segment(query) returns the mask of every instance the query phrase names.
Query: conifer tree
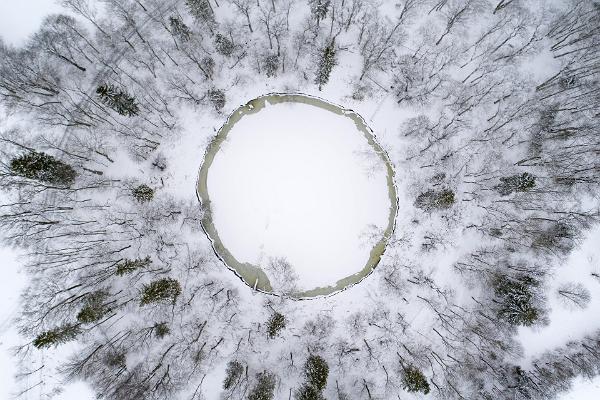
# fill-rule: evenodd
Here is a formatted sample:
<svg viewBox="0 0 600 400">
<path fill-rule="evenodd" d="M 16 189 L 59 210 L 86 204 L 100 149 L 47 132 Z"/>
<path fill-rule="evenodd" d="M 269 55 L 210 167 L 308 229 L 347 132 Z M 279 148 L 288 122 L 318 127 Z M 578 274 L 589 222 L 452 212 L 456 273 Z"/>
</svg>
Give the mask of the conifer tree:
<svg viewBox="0 0 600 400">
<path fill-rule="evenodd" d="M 154 196 L 154 190 L 147 185 L 143 184 L 142 184 L 138 186 L 137 186 L 132 190 L 132 194 L 133 196 L 138 202 L 143 203 L 148 202 L 152 200 Z"/>
<path fill-rule="evenodd" d="M 513 325 L 531 326 L 540 318 L 541 310 L 534 304 L 534 288 L 538 286 L 539 282 L 530 276 L 522 275 L 515 277 L 501 275 L 496 277 L 492 283 L 498 306 L 497 313 L 498 317 Z"/>
<path fill-rule="evenodd" d="M 115 274 L 119 276 L 123 276 L 124 275 L 129 274 L 135 271 L 146 267 L 152 263 L 151 258 L 148 256 L 142 259 L 126 259 L 116 265 L 116 270 Z"/>
<path fill-rule="evenodd" d="M 208 28 L 212 31 L 212 26 L 214 25 L 215 21 L 214 11 L 208 0 L 186 0 L 186 4 L 191 15 L 195 18 L 197 22 L 201 22 L 206 24 Z"/>
<path fill-rule="evenodd" d="M 265 73 L 267 77 L 273 77 L 276 75 L 279 68 L 279 56 L 275 54 L 268 54 L 264 59 L 264 67 Z"/>
<path fill-rule="evenodd" d="M 130 117 L 139 114 L 139 106 L 135 103 L 135 98 L 124 91 L 112 85 L 107 84 L 103 84 L 97 87 L 96 93 L 99 99 L 105 104 L 121 115 Z"/>
<path fill-rule="evenodd" d="M 271 400 L 274 398 L 275 380 L 275 375 L 267 371 L 257 374 L 257 382 L 250 392 L 248 396 L 248 400 Z"/>
<path fill-rule="evenodd" d="M 281 330 L 285 328 L 286 324 L 285 318 L 282 314 L 275 312 L 270 318 L 267 324 L 267 331 L 269 338 L 275 338 Z"/>
<path fill-rule="evenodd" d="M 80 332 L 80 329 L 78 325 L 68 323 L 63 325 L 44 332 L 39 335 L 34 339 L 33 344 L 37 349 L 47 348 L 51 346 L 55 346 L 74 340 Z"/>
<path fill-rule="evenodd" d="M 70 165 L 42 152 L 32 151 L 22 155 L 11 160 L 10 165 L 11 171 L 17 175 L 47 183 L 64 186 L 72 186 L 77 175 L 76 171 Z"/>
<path fill-rule="evenodd" d="M 170 333 L 170 329 L 167 323 L 165 322 L 161 322 L 156 324 L 155 324 L 153 328 L 155 333 L 155 336 L 160 339 L 164 337 Z"/>
<path fill-rule="evenodd" d="M 164 278 L 152 282 L 148 285 L 144 285 L 140 302 L 141 307 L 152 303 L 163 302 L 175 303 L 176 299 L 181 293 L 181 286 L 177 280 L 170 278 Z"/>
<path fill-rule="evenodd" d="M 190 29 L 183 21 L 180 17 L 174 16 L 169 17 L 169 22 L 173 35 L 177 38 L 183 42 L 188 41 L 191 37 L 192 33 Z"/>
<path fill-rule="evenodd" d="M 336 55 L 335 38 L 321 51 L 320 59 L 319 60 L 317 74 L 315 82 L 318 86 L 319 90 L 323 89 L 322 88 L 329 80 L 330 75 L 333 68 L 336 64 Z"/>
<path fill-rule="evenodd" d="M 319 391 L 321 391 L 326 387 L 329 372 L 329 368 L 327 362 L 320 356 L 311 354 L 308 358 L 304 366 L 304 371 L 306 378 L 307 383 L 314 387 Z"/>
<path fill-rule="evenodd" d="M 215 48 L 217 52 L 225 56 L 229 56 L 233 53 L 235 49 L 235 45 L 230 39 L 223 35 L 218 32 L 215 36 Z"/>
<path fill-rule="evenodd" d="M 103 290 L 99 290 L 89 294 L 86 298 L 84 307 L 80 311 L 77 316 L 77 320 L 82 323 L 90 323 L 95 322 L 99 320 L 107 314 L 111 310 L 106 306 L 105 301 L 108 296 L 107 292 Z"/>
<path fill-rule="evenodd" d="M 226 390 L 232 388 L 239 380 L 244 370 L 242 363 L 236 360 L 232 360 L 234 361 L 229 361 L 226 370 L 226 376 L 223 383 L 223 388 Z"/>
<path fill-rule="evenodd" d="M 525 173 L 518 175 L 519 174 L 500 178 L 501 183 L 494 188 L 499 192 L 501 196 L 505 196 L 509 195 L 514 192 L 525 192 L 535 187 L 535 176 L 525 172 Z"/>
<path fill-rule="evenodd" d="M 409 392 L 421 392 L 424 394 L 428 394 L 430 391 L 430 387 L 428 382 L 424 374 L 420 370 L 413 366 L 403 367 L 403 388 Z"/>
<path fill-rule="evenodd" d="M 455 202 L 455 196 L 453 191 L 446 189 L 438 191 L 430 190 L 420 194 L 417 198 L 415 202 L 415 206 L 422 209 L 426 211 L 430 211 L 436 209 L 447 209 L 451 207 Z"/>
<path fill-rule="evenodd" d="M 208 91 L 208 98 L 209 100 L 213 105 L 216 111 L 218 111 L 222 110 L 225 105 L 226 101 L 225 93 L 221 90 L 217 89 L 213 89 Z"/>
<path fill-rule="evenodd" d="M 309 4 L 310 6 L 311 12 L 317 21 L 317 26 L 319 25 L 321 20 L 325 18 L 329 9 L 330 4 L 330 0 L 309 0 Z"/>
</svg>

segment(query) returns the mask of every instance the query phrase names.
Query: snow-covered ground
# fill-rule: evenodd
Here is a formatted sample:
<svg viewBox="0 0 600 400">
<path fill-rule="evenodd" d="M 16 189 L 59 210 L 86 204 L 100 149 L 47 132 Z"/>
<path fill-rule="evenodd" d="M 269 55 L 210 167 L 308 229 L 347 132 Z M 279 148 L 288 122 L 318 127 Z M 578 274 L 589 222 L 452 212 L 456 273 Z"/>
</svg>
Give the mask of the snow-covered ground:
<svg viewBox="0 0 600 400">
<path fill-rule="evenodd" d="M 351 119 L 313 105 L 287 102 L 269 105 L 257 113 L 246 115 L 233 126 L 217 154 L 209 171 L 208 184 L 213 222 L 222 242 L 239 262 L 257 265 L 264 268 L 274 259 L 285 259 L 291 264 L 298 278 L 298 289 L 306 290 L 335 284 L 338 280 L 361 271 L 369 259 L 374 242 L 370 236 L 378 232 L 376 242 L 387 225 L 392 206 L 388 192 L 385 163 Z"/>
</svg>

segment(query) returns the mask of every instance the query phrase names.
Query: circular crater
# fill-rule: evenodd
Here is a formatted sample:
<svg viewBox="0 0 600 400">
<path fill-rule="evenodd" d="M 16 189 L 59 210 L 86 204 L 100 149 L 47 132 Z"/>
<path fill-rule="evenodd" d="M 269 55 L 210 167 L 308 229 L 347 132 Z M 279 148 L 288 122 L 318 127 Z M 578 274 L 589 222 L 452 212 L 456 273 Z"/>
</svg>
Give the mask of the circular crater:
<svg viewBox="0 0 600 400">
<path fill-rule="evenodd" d="M 308 298 L 332 294 L 359 282 L 373 270 L 380 260 L 393 229 L 398 206 L 391 162 L 362 118 L 354 112 L 315 97 L 299 94 L 268 94 L 250 101 L 233 112 L 208 146 L 199 174 L 197 193 L 205 211 L 202 226 L 220 259 L 248 285 L 256 290 L 298 298 Z"/>
</svg>

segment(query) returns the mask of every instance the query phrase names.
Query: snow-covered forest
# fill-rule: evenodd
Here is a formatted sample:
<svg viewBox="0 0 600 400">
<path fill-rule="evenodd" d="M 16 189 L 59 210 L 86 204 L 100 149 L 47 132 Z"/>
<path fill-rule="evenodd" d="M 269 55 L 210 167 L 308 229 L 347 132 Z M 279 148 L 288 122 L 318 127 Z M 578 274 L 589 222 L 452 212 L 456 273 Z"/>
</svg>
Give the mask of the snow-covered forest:
<svg viewBox="0 0 600 400">
<path fill-rule="evenodd" d="M 554 399 L 575 381 L 600 375 L 600 197 L 600 3 L 593 0 L 64 0 L 65 13 L 46 16 L 39 30 L 20 47 L 0 41 L 0 234 L 4 244 L 20 251 L 27 281 L 15 322 L 22 339 L 13 354 L 19 365 L 14 395 L 23 398 L 58 399 L 65 383 L 86 381 L 99 398 L 114 400 L 169 399 L 296 399 Z M 393 165 L 399 206 L 394 229 L 380 263 L 362 282 L 332 295 L 305 300 L 253 291 L 222 263 L 201 225 L 208 207 L 197 200 L 196 185 L 203 154 L 231 112 L 252 99 L 273 92 L 310 94 L 355 111 L 366 120 Z"/>
</svg>

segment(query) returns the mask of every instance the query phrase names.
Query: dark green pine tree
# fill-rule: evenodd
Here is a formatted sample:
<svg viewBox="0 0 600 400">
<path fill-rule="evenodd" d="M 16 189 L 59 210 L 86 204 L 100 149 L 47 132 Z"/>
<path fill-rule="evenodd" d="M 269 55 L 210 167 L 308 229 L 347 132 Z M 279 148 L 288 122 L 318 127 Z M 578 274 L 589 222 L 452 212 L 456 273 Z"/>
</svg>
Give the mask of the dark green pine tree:
<svg viewBox="0 0 600 400">
<path fill-rule="evenodd" d="M 77 320 L 81 323 L 92 323 L 97 321 L 103 318 L 106 314 L 110 312 L 110 308 L 106 305 L 105 301 L 108 297 L 108 293 L 104 290 L 100 290 L 91 293 L 86 296 L 84 306 L 80 311 L 77 316 Z"/>
<path fill-rule="evenodd" d="M 215 20 L 214 11 L 208 0 L 186 0 L 186 4 L 190 13 L 195 19 L 197 22 L 201 22 L 206 24 L 208 28 L 212 31 Z"/>
<path fill-rule="evenodd" d="M 285 328 L 286 322 L 284 315 L 276 312 L 271 315 L 271 316 L 267 324 L 267 331 L 269 338 L 275 338 L 281 330 Z"/>
<path fill-rule="evenodd" d="M 139 114 L 139 106 L 135 103 L 135 98 L 124 91 L 112 85 L 107 84 L 103 84 L 97 87 L 96 93 L 99 99 L 105 104 L 121 115 L 130 117 Z"/>
<path fill-rule="evenodd" d="M 156 337 L 160 339 L 164 337 L 170 333 L 170 329 L 167 323 L 165 322 L 159 322 L 161 323 L 156 323 L 153 327 L 155 334 Z"/>
<path fill-rule="evenodd" d="M 80 329 L 78 325 L 70 324 L 68 323 L 63 325 L 44 332 L 39 335 L 34 339 L 33 344 L 38 349 L 54 346 L 74 340 L 80 332 Z"/>
<path fill-rule="evenodd" d="M 309 0 L 309 4 L 310 6 L 311 12 L 314 16 L 317 22 L 317 25 L 319 25 L 321 20 L 325 18 L 329 9 L 330 4 L 330 0 Z"/>
<path fill-rule="evenodd" d="M 505 196 L 509 195 L 514 192 L 525 192 L 535 187 L 535 176 L 531 174 L 527 173 L 519 174 L 500 178 L 501 183 L 494 188 L 499 192 L 501 196 Z"/>
<path fill-rule="evenodd" d="M 70 165 L 42 152 L 32 151 L 22 155 L 11 160 L 10 165 L 11 171 L 17 175 L 51 184 L 65 186 L 71 186 L 74 182 L 77 175 L 76 171 Z"/>
<path fill-rule="evenodd" d="M 151 264 L 151 258 L 148 256 L 142 259 L 126 259 L 116 265 L 116 269 L 115 274 L 119 276 L 123 276 L 124 275 L 129 274 L 139 269 L 145 268 Z"/>
<path fill-rule="evenodd" d="M 540 284 L 537 280 L 529 276 L 523 275 L 515 277 L 500 275 L 494 279 L 493 283 L 494 292 L 496 297 L 495 301 L 498 305 L 497 313 L 498 317 L 513 325 L 531 326 L 540 318 L 541 310 L 535 304 L 534 289 Z"/>
<path fill-rule="evenodd" d="M 215 48 L 217 52 L 225 56 L 229 56 L 232 55 L 235 49 L 235 45 L 230 39 L 223 35 L 218 32 L 215 36 Z"/>
<path fill-rule="evenodd" d="M 450 208 L 455 202 L 455 195 L 453 191 L 446 189 L 444 189 L 439 191 L 429 190 L 417 196 L 417 198 L 415 202 L 415 206 L 422 209 L 426 211 L 431 211 L 435 209 L 441 210 Z"/>
<path fill-rule="evenodd" d="M 248 396 L 248 400 L 272 400 L 274 397 L 275 381 L 275 377 L 271 372 L 265 371 L 257 374 L 257 382 L 250 392 Z"/>
<path fill-rule="evenodd" d="M 272 77 L 276 76 L 280 65 L 280 59 L 278 55 L 276 54 L 267 54 L 263 61 L 264 70 L 267 77 Z"/>
<path fill-rule="evenodd" d="M 294 396 L 295 400 L 324 400 L 324 398 L 321 391 L 316 388 L 308 383 L 304 383 L 295 393 Z"/>
<path fill-rule="evenodd" d="M 221 111 L 225 105 L 226 103 L 226 99 L 225 94 L 222 90 L 218 89 L 215 88 L 208 91 L 207 95 L 209 100 L 213 105 L 216 111 Z"/>
<path fill-rule="evenodd" d="M 319 60 L 317 74 L 315 82 L 318 86 L 319 90 L 329 81 L 330 75 L 333 68 L 336 64 L 336 53 L 335 38 L 321 51 L 320 59 Z"/>
<path fill-rule="evenodd" d="M 403 367 L 403 388 L 409 392 L 421 392 L 424 394 L 428 394 L 430 391 L 430 387 L 428 382 L 424 374 L 420 370 L 413 366 Z"/>
<path fill-rule="evenodd" d="M 148 186 L 149 185 L 141 184 L 132 189 L 132 195 L 138 202 L 143 203 L 148 202 L 152 200 L 154 196 L 154 189 L 153 189 Z"/>
<path fill-rule="evenodd" d="M 184 42 L 188 41 L 191 37 L 192 33 L 190 29 L 183 21 L 180 17 L 174 16 L 169 17 L 169 22 L 173 36 Z"/>
<path fill-rule="evenodd" d="M 329 368 L 327 362 L 321 357 L 317 355 L 310 355 L 307 360 L 304 367 L 304 371 L 306 378 L 306 382 L 310 385 L 317 389 L 318 391 L 322 391 L 326 387 L 328 378 Z"/>
<path fill-rule="evenodd" d="M 223 384 L 223 389 L 227 390 L 235 386 L 241 377 L 244 371 L 244 367 L 243 367 L 242 363 L 236 360 L 228 362 L 226 370 L 226 375 Z"/>
<path fill-rule="evenodd" d="M 181 293 L 181 286 L 177 280 L 170 278 L 164 278 L 152 282 L 148 285 L 144 285 L 142 292 L 142 296 L 139 304 L 142 306 L 153 303 L 164 302 L 175 303 L 176 299 Z"/>
</svg>

